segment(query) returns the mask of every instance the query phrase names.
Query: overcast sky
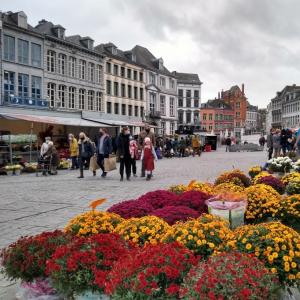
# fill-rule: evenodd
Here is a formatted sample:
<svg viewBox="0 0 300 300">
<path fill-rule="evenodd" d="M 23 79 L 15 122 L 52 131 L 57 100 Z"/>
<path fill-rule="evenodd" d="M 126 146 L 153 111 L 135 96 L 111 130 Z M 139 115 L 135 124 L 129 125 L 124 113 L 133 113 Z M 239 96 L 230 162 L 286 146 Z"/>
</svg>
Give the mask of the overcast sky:
<svg viewBox="0 0 300 300">
<path fill-rule="evenodd" d="M 219 91 L 228 89 L 233 85 L 244 83 L 246 95 L 251 103 L 260 107 L 265 107 L 276 92 L 288 84 L 300 84 L 300 23 L 299 19 L 300 1 L 296 0 L 163 0 L 55 0 L 48 1 L 34 0 L 0 0 L 2 11 L 16 11 L 23 10 L 27 15 L 30 24 L 35 26 L 39 20 L 44 19 L 60 24 L 66 28 L 66 35 L 79 34 L 83 36 L 89 35 L 94 39 L 96 44 L 111 41 L 123 50 L 129 50 L 137 44 L 147 47 L 156 57 L 162 57 L 167 68 L 171 71 L 198 73 L 203 84 L 202 89 L 202 101 L 216 97 Z"/>
</svg>

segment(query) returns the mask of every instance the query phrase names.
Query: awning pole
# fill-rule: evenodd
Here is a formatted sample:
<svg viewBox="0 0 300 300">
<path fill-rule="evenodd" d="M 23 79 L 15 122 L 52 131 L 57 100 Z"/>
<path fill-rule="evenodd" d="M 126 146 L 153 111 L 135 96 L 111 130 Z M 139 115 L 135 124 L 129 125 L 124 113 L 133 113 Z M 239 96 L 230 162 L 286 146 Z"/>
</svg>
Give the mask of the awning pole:
<svg viewBox="0 0 300 300">
<path fill-rule="evenodd" d="M 30 137 L 30 152 L 29 156 L 30 154 L 29 161 L 31 164 L 32 160 L 32 142 L 33 128 L 33 122 L 31 122 Z"/>
</svg>

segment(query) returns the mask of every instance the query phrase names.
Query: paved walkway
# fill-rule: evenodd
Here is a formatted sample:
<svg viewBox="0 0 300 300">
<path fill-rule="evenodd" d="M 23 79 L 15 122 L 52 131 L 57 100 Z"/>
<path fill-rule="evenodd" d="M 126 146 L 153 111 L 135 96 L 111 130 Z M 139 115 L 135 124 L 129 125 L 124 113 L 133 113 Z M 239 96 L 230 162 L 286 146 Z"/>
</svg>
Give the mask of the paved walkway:
<svg viewBox="0 0 300 300">
<path fill-rule="evenodd" d="M 134 178 L 129 182 L 120 182 L 117 170 L 110 173 L 107 178 L 93 177 L 90 172 L 86 170 L 84 179 L 77 179 L 78 171 L 60 171 L 57 176 L 37 177 L 33 174 L 12 177 L 0 176 L 0 248 L 5 247 L 23 235 L 29 235 L 57 228 L 63 228 L 67 221 L 74 216 L 86 210 L 89 202 L 95 199 L 106 198 L 107 202 L 101 208 L 106 209 L 115 203 L 129 199 L 133 199 L 146 192 L 157 189 L 166 188 L 172 185 L 181 183 L 186 184 L 193 179 L 212 182 L 220 172 L 237 168 L 247 171 L 252 165 L 263 164 L 266 158 L 266 152 L 250 152 L 226 153 L 222 147 L 218 152 L 204 153 L 199 157 L 164 159 L 157 162 L 154 179 L 148 182 L 141 178 Z M 14 286 L 10 287 L 7 282 L 0 278 L 0 300 L 13 300 Z M 141 166 L 138 162 L 138 171 Z"/>
</svg>

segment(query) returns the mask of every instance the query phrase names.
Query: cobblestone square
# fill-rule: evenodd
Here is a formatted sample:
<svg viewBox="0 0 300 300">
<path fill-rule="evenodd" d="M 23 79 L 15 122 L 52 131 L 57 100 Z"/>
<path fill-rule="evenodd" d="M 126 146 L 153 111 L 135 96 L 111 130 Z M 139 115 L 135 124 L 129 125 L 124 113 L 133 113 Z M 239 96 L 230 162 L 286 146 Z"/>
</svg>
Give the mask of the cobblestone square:
<svg viewBox="0 0 300 300">
<path fill-rule="evenodd" d="M 115 203 L 123 200 L 132 199 L 146 192 L 169 187 L 170 185 L 182 183 L 186 184 L 193 179 L 212 182 L 220 172 L 236 168 L 247 171 L 250 166 L 262 164 L 266 161 L 266 152 L 239 152 L 233 153 L 225 152 L 225 148 L 220 148 L 217 152 L 203 153 L 201 157 L 195 157 L 164 159 L 157 162 L 153 180 L 146 182 L 142 177 L 134 178 L 129 182 L 120 182 L 118 172 L 114 171 L 104 179 L 100 178 L 99 174 L 94 178 L 89 170 L 85 172 L 85 178 L 81 180 L 77 179 L 78 171 L 60 171 L 58 176 L 38 177 L 34 174 L 10 177 L 4 176 L 0 177 L 0 188 L 1 192 L 0 207 L 0 221 L 1 225 L 0 238 L 0 248 L 5 247 L 23 235 L 28 235 L 63 227 L 70 218 L 83 211 L 88 209 L 88 203 L 92 200 L 105 197 L 107 201 L 101 208 L 106 209 Z M 4 279 L 0 280 L 0 300 L 14 300 L 15 286 L 11 286 Z M 138 163 L 138 171 L 140 168 L 140 163 Z"/>
</svg>

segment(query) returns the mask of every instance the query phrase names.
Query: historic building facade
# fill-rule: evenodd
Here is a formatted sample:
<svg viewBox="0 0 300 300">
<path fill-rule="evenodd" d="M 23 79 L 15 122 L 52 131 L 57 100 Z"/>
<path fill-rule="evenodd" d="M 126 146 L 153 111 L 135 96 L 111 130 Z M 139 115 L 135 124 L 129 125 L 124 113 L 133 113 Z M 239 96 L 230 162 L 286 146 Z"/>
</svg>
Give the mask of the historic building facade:
<svg viewBox="0 0 300 300">
<path fill-rule="evenodd" d="M 189 130 L 192 132 L 200 130 L 200 119 L 201 97 L 201 87 L 202 83 L 199 78 L 198 74 L 185 73 L 181 73 L 174 71 L 173 74 L 177 80 L 177 89 L 178 97 L 177 108 L 178 124 L 178 128 L 179 132 L 184 132 L 185 130 Z"/>
<path fill-rule="evenodd" d="M 257 132 L 258 124 L 258 108 L 259 107 L 251 105 L 248 101 L 247 106 L 246 116 L 245 127 L 245 134 L 252 134 L 256 132 Z"/>
</svg>

